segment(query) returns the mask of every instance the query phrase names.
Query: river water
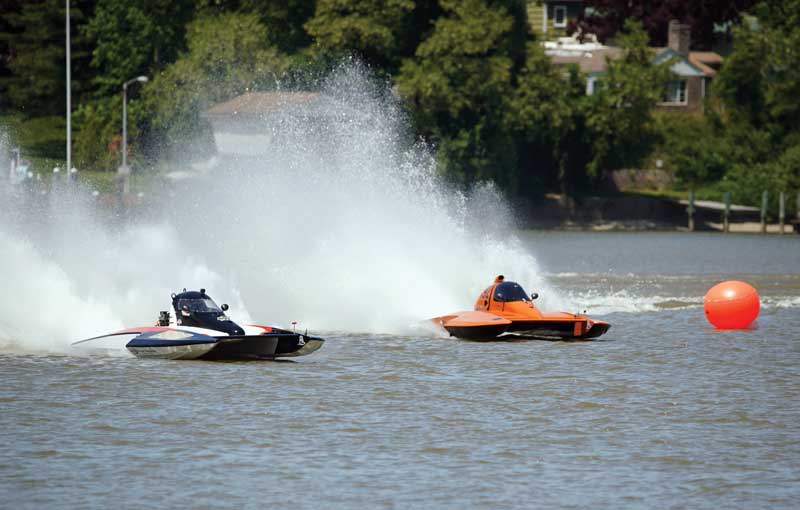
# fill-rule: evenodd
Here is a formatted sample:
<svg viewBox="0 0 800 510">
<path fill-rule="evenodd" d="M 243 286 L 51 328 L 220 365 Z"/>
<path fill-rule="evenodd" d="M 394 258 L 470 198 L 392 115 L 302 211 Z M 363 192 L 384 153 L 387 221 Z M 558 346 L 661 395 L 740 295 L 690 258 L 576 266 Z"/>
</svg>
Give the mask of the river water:
<svg viewBox="0 0 800 510">
<path fill-rule="evenodd" d="M 329 339 L 321 351 L 295 362 L 215 362 L 142 360 L 127 356 L 88 356 L 75 353 L 39 354 L 19 348 L 0 352 L 0 506 L 11 508 L 419 508 L 796 508 L 800 495 L 800 236 L 522 232 L 523 248 L 538 261 L 543 279 L 566 311 L 583 311 L 613 323 L 608 334 L 594 342 L 467 342 L 424 333 L 395 335 L 348 331 L 316 331 Z M 713 331 L 702 316 L 702 296 L 713 283 L 734 278 L 751 282 L 761 293 L 762 309 L 755 330 Z M 540 290 L 521 280 L 529 292 Z"/>
</svg>

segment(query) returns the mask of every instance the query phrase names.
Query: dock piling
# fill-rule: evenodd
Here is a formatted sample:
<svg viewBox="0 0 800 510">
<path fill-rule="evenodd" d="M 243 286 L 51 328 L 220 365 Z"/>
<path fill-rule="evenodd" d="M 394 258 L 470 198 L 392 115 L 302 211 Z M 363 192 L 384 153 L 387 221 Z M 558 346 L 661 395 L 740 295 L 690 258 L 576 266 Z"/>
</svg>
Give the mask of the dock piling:
<svg viewBox="0 0 800 510">
<path fill-rule="evenodd" d="M 764 190 L 762 194 L 762 199 L 760 215 L 761 221 L 761 233 L 764 234 L 766 233 L 766 221 L 768 198 L 768 191 Z"/>
<path fill-rule="evenodd" d="M 695 200 L 695 197 L 693 189 L 690 189 L 689 191 L 687 212 L 688 216 L 688 229 L 690 232 L 694 231 L 694 218 L 695 208 L 694 204 Z"/>
<path fill-rule="evenodd" d="M 723 233 L 729 233 L 729 226 L 730 211 L 731 201 L 731 192 L 725 191 L 723 198 L 724 205 L 723 220 Z"/>
<path fill-rule="evenodd" d="M 779 195 L 779 234 L 782 235 L 784 234 L 785 214 L 785 192 L 781 191 Z"/>
</svg>

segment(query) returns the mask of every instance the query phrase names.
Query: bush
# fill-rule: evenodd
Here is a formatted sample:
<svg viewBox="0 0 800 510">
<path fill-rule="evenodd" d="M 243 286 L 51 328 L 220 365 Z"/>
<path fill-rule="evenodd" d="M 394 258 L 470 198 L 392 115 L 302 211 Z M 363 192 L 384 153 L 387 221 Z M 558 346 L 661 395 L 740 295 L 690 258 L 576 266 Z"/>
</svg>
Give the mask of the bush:
<svg viewBox="0 0 800 510">
<path fill-rule="evenodd" d="M 666 167 L 672 170 L 678 182 L 683 185 L 696 185 L 716 181 L 722 178 L 730 164 L 727 158 L 723 140 L 704 117 L 660 112 L 654 116 L 657 135 L 660 139 L 659 152 L 666 162 Z"/>
<path fill-rule="evenodd" d="M 779 157 L 768 162 L 751 165 L 736 163 L 725 177 L 724 182 L 732 191 L 735 202 L 757 206 L 761 204 L 763 190 L 768 191 L 770 196 L 769 209 L 772 214 L 776 213 L 778 208 L 778 196 L 780 192 L 786 192 L 793 193 L 800 189 L 800 143 L 784 151 Z"/>
<path fill-rule="evenodd" d="M 80 108 L 75 115 L 77 131 L 74 143 L 74 153 L 78 168 L 82 170 L 103 171 L 111 170 L 119 166 L 121 155 L 119 150 L 109 150 L 113 143 L 115 137 L 119 137 L 121 133 L 121 107 L 117 95 L 90 103 Z M 136 123 L 129 115 L 128 123 L 129 141 L 136 132 Z"/>
</svg>

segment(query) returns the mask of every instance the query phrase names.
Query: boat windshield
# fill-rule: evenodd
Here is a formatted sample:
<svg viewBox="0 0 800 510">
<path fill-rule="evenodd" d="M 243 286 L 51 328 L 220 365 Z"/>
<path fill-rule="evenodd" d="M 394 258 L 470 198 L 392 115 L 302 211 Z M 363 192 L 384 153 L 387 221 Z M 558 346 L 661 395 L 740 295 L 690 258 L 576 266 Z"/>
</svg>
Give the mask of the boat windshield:
<svg viewBox="0 0 800 510">
<path fill-rule="evenodd" d="M 501 302 L 530 301 L 530 298 L 526 293 L 524 289 L 517 283 L 509 281 L 505 281 L 496 286 L 494 292 L 494 301 Z"/>
<path fill-rule="evenodd" d="M 207 298 L 185 299 L 180 299 L 178 302 L 178 310 L 182 310 L 184 306 L 188 306 L 189 310 L 193 312 L 207 313 L 210 312 L 222 312 L 222 311 L 211 298 L 205 297 Z"/>
</svg>

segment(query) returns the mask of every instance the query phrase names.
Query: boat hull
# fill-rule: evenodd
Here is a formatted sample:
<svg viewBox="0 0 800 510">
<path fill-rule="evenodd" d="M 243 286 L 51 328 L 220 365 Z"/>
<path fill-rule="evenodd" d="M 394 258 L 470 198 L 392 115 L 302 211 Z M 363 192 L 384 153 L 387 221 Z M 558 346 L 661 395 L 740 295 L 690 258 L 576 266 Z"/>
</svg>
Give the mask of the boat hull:
<svg viewBox="0 0 800 510">
<path fill-rule="evenodd" d="M 608 323 L 600 321 L 585 320 L 569 321 L 547 320 L 537 320 L 533 321 L 514 321 L 509 327 L 506 333 L 518 336 L 537 338 L 572 339 L 580 340 L 596 338 L 607 332 L 610 327 Z"/>
<path fill-rule="evenodd" d="M 126 345 L 127 350 L 136 357 L 141 358 L 170 359 L 177 360 L 186 360 L 199 359 L 206 355 L 218 345 L 215 343 L 201 343 L 199 344 L 167 345 L 146 345 L 136 346 Z"/>
<path fill-rule="evenodd" d="M 437 318 L 432 321 L 444 328 L 451 336 L 469 340 L 512 340 L 518 338 L 532 338 L 566 340 L 584 340 L 596 338 L 607 332 L 610 327 L 608 323 L 584 318 L 523 320 L 507 320 L 503 322 L 496 322 L 471 320 L 473 312 L 469 312 L 468 320 L 463 319 L 461 315 L 454 315 L 452 319 L 442 318 Z"/>
<path fill-rule="evenodd" d="M 120 341 L 130 353 L 139 358 L 153 358 L 183 360 L 197 359 L 212 360 L 268 360 L 277 358 L 302 356 L 310 354 L 322 347 L 324 339 L 291 331 L 268 327 L 256 327 L 248 331 L 256 334 L 216 336 L 214 331 L 200 328 L 188 327 L 177 329 L 162 327 L 143 327 L 124 330 L 114 333 L 81 341 L 74 344 L 89 349 L 114 345 L 121 347 Z"/>
<path fill-rule="evenodd" d="M 211 337 L 199 338 L 199 334 L 188 340 L 163 340 L 141 335 L 127 344 L 126 348 L 137 357 L 146 358 L 225 360 L 248 359 L 273 359 L 281 357 L 296 357 L 311 354 L 320 348 L 324 343 L 324 339 L 293 333 L 277 333 L 273 334 L 235 336 L 217 338 Z"/>
</svg>

